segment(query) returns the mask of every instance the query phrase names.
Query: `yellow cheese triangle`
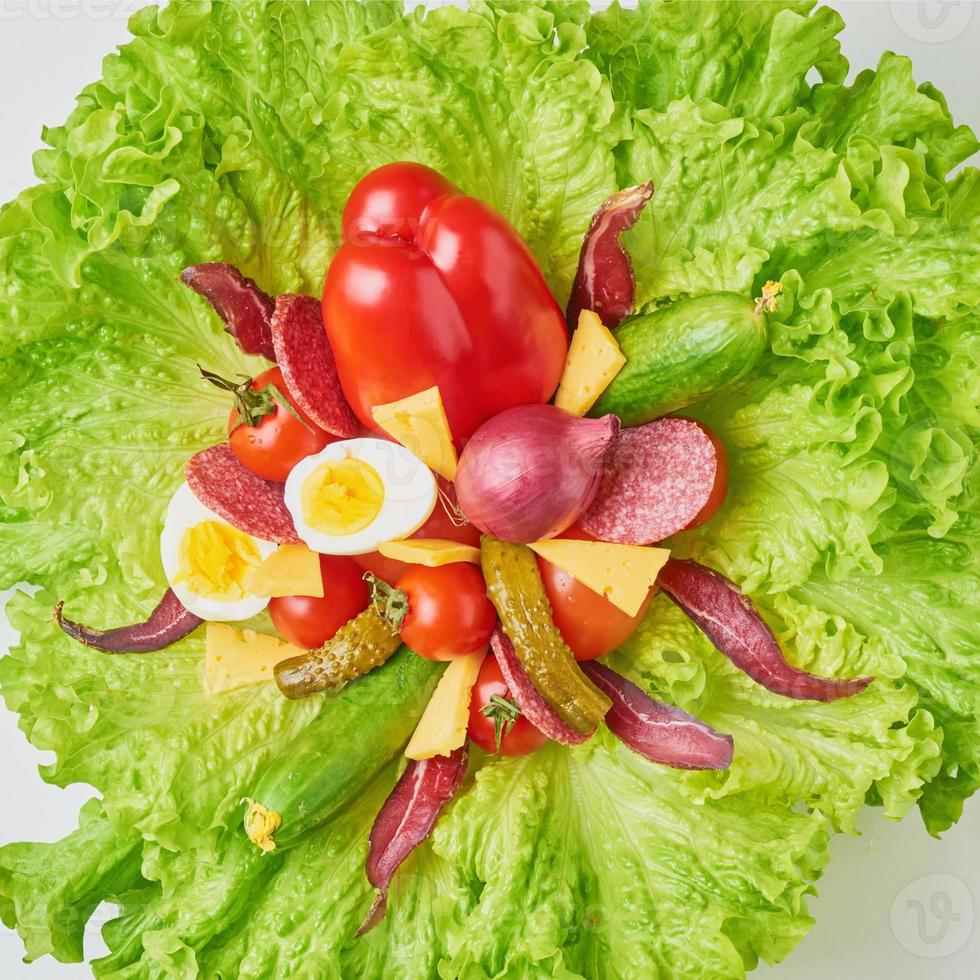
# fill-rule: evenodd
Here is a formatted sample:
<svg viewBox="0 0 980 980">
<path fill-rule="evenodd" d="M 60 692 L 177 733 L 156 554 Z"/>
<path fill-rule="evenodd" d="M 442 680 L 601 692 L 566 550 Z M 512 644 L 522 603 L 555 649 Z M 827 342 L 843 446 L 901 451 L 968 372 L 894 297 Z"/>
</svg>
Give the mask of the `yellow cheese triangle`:
<svg viewBox="0 0 980 980">
<path fill-rule="evenodd" d="M 670 554 L 667 549 L 592 541 L 564 539 L 551 539 L 533 543 L 529 546 L 539 555 L 597 593 L 603 596 L 628 615 L 636 615 Z"/>
<path fill-rule="evenodd" d="M 570 344 L 565 367 L 555 399 L 555 406 L 577 415 L 585 415 L 622 368 L 626 361 L 615 338 L 594 312 L 582 310 Z"/>
<path fill-rule="evenodd" d="M 274 636 L 257 633 L 251 630 L 239 630 L 225 624 L 208 622 L 206 628 L 206 648 L 204 670 L 204 687 L 206 695 L 211 697 L 252 684 L 272 680 L 275 665 L 288 658 L 302 654 L 304 651 Z"/>
<path fill-rule="evenodd" d="M 437 473 L 450 481 L 455 480 L 458 459 L 440 393 L 438 387 L 431 387 L 406 398 L 372 408 L 372 416 L 376 424 L 395 439 Z"/>
<path fill-rule="evenodd" d="M 276 597 L 297 595 L 323 597 L 323 586 L 318 555 L 303 544 L 288 543 L 282 545 L 251 571 L 246 582 L 247 591 L 254 596 Z"/>
<path fill-rule="evenodd" d="M 439 755 L 448 755 L 464 743 L 469 719 L 469 708 L 472 690 L 487 652 L 485 648 L 472 654 L 456 658 L 450 661 L 433 694 L 405 751 L 405 755 L 411 759 L 420 760 Z"/>
<path fill-rule="evenodd" d="M 444 539 L 405 539 L 383 542 L 378 547 L 378 551 L 385 557 L 404 562 L 434 567 L 457 562 L 467 562 L 480 565 L 480 548 Z"/>
</svg>

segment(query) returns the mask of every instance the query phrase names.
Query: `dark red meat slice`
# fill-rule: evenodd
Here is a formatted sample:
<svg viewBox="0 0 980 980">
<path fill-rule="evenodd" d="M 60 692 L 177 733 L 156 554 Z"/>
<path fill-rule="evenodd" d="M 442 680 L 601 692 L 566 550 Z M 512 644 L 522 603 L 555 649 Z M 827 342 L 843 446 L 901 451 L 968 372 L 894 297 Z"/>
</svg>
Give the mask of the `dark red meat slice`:
<svg viewBox="0 0 980 980">
<path fill-rule="evenodd" d="M 733 755 L 733 740 L 730 735 L 718 733 L 708 725 L 680 709 L 654 700 L 629 680 L 600 663 L 587 662 L 580 665 L 591 681 L 612 700 L 613 705 L 604 720 L 611 732 L 633 750 L 651 761 L 680 769 L 725 769 L 730 765 Z"/>
<path fill-rule="evenodd" d="M 186 479 L 194 495 L 207 507 L 235 527 L 258 538 L 277 543 L 299 541 L 292 518 L 284 503 L 283 485 L 264 480 L 253 474 L 241 464 L 226 442 L 200 451 L 188 461 L 185 470 Z"/>
<path fill-rule="evenodd" d="M 54 616 L 59 626 L 69 636 L 88 646 L 109 653 L 143 653 L 162 649 L 188 635 L 203 621 L 184 607 L 172 590 L 168 588 L 160 601 L 144 622 L 103 630 L 91 628 L 65 618 L 63 614 L 63 601 L 55 605 Z"/>
<path fill-rule="evenodd" d="M 620 240 L 621 234 L 633 227 L 654 190 L 653 181 L 622 190 L 610 196 L 594 215 L 584 238 L 576 275 L 566 310 L 566 319 L 571 331 L 577 326 L 579 314 L 582 310 L 593 310 L 608 328 L 613 328 L 634 312 L 635 283 L 631 261 Z"/>
<path fill-rule="evenodd" d="M 713 489 L 718 471 L 717 449 L 703 428 L 688 419 L 663 418 L 636 428 L 624 429 L 606 453 L 602 478 L 596 498 L 579 520 L 579 525 L 599 540 L 624 544 L 645 545 L 660 541 L 688 526 L 704 507 Z"/>
<path fill-rule="evenodd" d="M 440 816 L 463 782 L 468 764 L 468 751 L 464 746 L 455 750 L 448 756 L 436 756 L 421 761 L 411 760 L 375 819 L 370 836 L 366 872 L 369 881 L 378 891 L 374 904 L 358 931 L 359 937 L 378 925 L 385 915 L 388 889 L 396 871 L 413 850 L 428 838 Z"/>
<path fill-rule="evenodd" d="M 299 295 L 284 295 L 277 298 L 271 326 L 271 333 L 276 359 L 290 393 L 302 411 L 322 429 L 342 438 L 355 437 L 361 429 L 342 391 L 333 354 L 324 328 L 320 303 L 312 297 Z"/>
<path fill-rule="evenodd" d="M 247 354 L 263 356 L 271 360 L 275 359 L 270 326 L 275 304 L 271 298 L 252 280 L 244 277 L 235 267 L 225 263 L 208 263 L 186 268 L 181 274 L 181 281 L 206 299 L 224 322 L 226 331 L 235 339 L 240 349 Z"/>
<path fill-rule="evenodd" d="M 564 745 L 576 745 L 585 741 L 592 735 L 578 733 L 569 727 L 547 702 L 534 686 L 523 667 L 510 640 L 499 627 L 491 637 L 491 646 L 496 660 L 513 698 L 521 712 L 529 722 L 551 739 Z"/>
<path fill-rule="evenodd" d="M 755 681 L 772 692 L 793 699 L 829 702 L 861 693 L 875 678 L 869 677 L 839 680 L 817 676 L 791 666 L 786 662 L 774 635 L 748 597 L 724 576 L 692 560 L 669 559 L 658 577 L 658 585 L 705 633 L 718 650 Z"/>
</svg>

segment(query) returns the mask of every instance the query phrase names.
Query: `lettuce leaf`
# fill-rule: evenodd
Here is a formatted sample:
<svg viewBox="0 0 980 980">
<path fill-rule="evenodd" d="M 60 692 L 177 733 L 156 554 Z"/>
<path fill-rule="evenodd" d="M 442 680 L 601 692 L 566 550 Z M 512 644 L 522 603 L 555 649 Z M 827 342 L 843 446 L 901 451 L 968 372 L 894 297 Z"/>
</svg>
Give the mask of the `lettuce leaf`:
<svg viewBox="0 0 980 980">
<path fill-rule="evenodd" d="M 132 42 L 109 59 L 64 126 L 46 130 L 36 185 L 0 211 L 0 586 L 26 580 L 41 589 L 10 604 L 23 641 L 0 662 L 0 689 L 30 739 L 56 756 L 41 774 L 54 783 L 89 782 L 102 793 L 64 842 L 0 847 L 0 918 L 20 931 L 29 955 L 81 960 L 85 920 L 104 899 L 120 908 L 103 930 L 111 953 L 92 967 L 102 977 L 385 976 L 403 977 L 742 975 L 760 959 L 780 961 L 811 925 L 805 902 L 827 859 L 828 833 L 849 830 L 866 801 L 899 818 L 918 804 L 930 832 L 949 827 L 980 782 L 980 680 L 973 618 L 979 601 L 980 181 L 974 169 L 946 177 L 977 145 L 931 86 L 915 86 L 908 62 L 893 55 L 846 87 L 837 13 L 808 3 L 652 3 L 589 15 L 588 4 L 510 1 L 403 14 L 395 3 L 180 3 L 134 16 Z M 566 298 L 583 232 L 596 205 L 614 188 L 653 177 L 657 196 L 628 238 L 644 305 L 724 288 L 752 295 L 767 278 L 783 283 L 766 356 L 741 384 L 690 410 L 719 431 L 732 459 L 730 496 L 713 522 L 670 543 L 728 574 L 752 595 L 794 663 L 823 674 L 877 676 L 864 696 L 829 705 L 781 700 L 748 681 L 662 596 L 612 663 L 650 691 L 735 735 L 736 759 L 727 773 L 680 773 L 646 763 L 604 732 L 574 751 L 554 745 L 523 759 L 475 758 L 467 789 L 396 878 L 386 922 L 360 941 L 352 937 L 372 898 L 363 870 L 369 827 L 399 768 L 391 764 L 318 833 L 288 852 L 262 857 L 241 833 L 239 800 L 270 761 L 285 753 L 327 701 L 289 702 L 265 687 L 205 700 L 201 690 L 202 637 L 144 657 L 107 657 L 70 643 L 49 620 L 52 602 L 65 597 L 72 617 L 111 625 L 148 610 L 164 585 L 156 554 L 161 515 L 189 454 L 222 436 L 227 403 L 197 379 L 196 366 L 255 371 L 176 274 L 194 261 L 233 261 L 270 291 L 318 291 L 349 187 L 370 167 L 405 157 L 432 165 L 506 214 L 531 245 L 559 301 Z M 381 708 L 366 702 L 362 738 Z"/>
</svg>

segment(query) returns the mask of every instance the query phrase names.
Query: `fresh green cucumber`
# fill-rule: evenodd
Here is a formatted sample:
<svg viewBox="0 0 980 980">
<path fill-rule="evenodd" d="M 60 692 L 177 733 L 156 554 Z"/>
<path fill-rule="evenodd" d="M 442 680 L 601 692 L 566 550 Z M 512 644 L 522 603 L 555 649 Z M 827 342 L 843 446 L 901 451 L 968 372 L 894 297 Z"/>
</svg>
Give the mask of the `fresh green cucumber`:
<svg viewBox="0 0 980 980">
<path fill-rule="evenodd" d="M 265 852 L 291 847 L 359 795 L 373 778 L 408 741 L 428 701 L 443 665 L 419 657 L 405 647 L 382 666 L 346 687 L 336 699 L 329 701 L 312 721 L 260 775 L 248 792 L 245 828 L 250 839 Z"/>
<path fill-rule="evenodd" d="M 767 332 L 761 309 L 763 302 L 756 303 L 740 294 L 723 292 L 684 299 L 651 313 L 626 320 L 615 332 L 615 337 L 627 359 L 626 363 L 593 407 L 589 415 L 599 416 L 611 413 L 619 416 L 624 426 L 635 426 L 683 408 L 715 393 L 744 376 L 754 365 L 767 346 Z"/>
</svg>

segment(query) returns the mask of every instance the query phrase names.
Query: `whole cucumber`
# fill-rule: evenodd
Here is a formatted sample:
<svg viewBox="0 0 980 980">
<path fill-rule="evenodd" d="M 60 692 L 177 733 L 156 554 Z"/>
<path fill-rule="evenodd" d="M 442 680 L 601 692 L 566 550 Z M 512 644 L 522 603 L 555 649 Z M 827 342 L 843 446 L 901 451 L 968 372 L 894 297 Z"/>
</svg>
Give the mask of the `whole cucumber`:
<svg viewBox="0 0 980 980">
<path fill-rule="evenodd" d="M 767 345 L 767 330 L 761 313 L 750 299 L 734 293 L 723 292 L 684 299 L 651 313 L 634 317 L 624 322 L 615 332 L 615 337 L 627 359 L 626 363 L 592 408 L 590 415 L 599 416 L 611 413 L 619 416 L 624 427 L 639 425 L 680 409 L 716 393 L 742 377 L 754 366 Z"/>
<path fill-rule="evenodd" d="M 265 851 L 291 847 L 361 793 L 374 777 L 408 741 L 428 701 L 443 665 L 421 658 L 403 646 L 400 652 L 369 674 L 347 686 L 337 698 L 328 702 L 309 724 L 259 776 L 255 784 L 248 788 L 245 828 L 252 842 Z"/>
</svg>

